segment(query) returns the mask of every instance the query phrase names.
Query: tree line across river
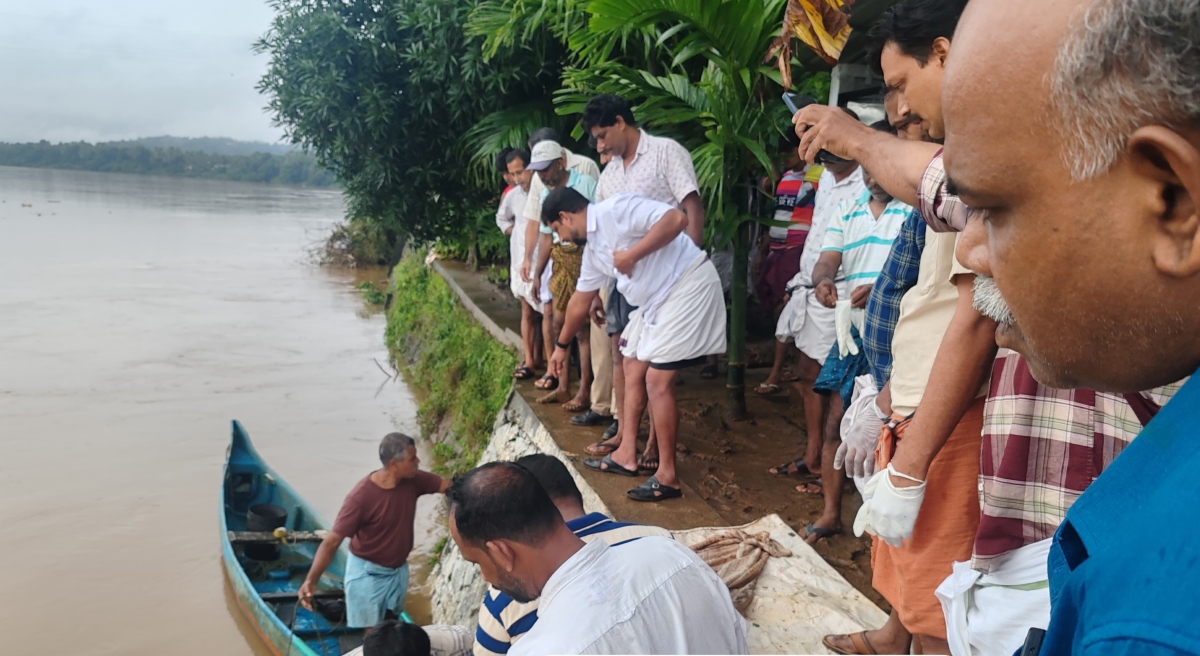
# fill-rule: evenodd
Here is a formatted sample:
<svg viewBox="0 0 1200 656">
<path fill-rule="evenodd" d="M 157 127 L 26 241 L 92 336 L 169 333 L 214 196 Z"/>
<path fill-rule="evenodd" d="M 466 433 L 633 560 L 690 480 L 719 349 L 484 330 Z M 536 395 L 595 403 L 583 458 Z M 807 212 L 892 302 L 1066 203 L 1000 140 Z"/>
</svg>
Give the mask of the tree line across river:
<svg viewBox="0 0 1200 656">
<path fill-rule="evenodd" d="M 35 143 L 0 143 L 0 165 L 36 168 L 47 168 L 171 176 L 324 187 L 337 184 L 335 175 L 321 165 L 314 156 L 301 150 L 294 150 L 285 154 L 258 152 L 247 154 L 222 154 L 170 147 L 148 147 L 127 142 L 100 143 L 94 144 L 83 142 L 52 144 L 45 140 Z"/>
</svg>

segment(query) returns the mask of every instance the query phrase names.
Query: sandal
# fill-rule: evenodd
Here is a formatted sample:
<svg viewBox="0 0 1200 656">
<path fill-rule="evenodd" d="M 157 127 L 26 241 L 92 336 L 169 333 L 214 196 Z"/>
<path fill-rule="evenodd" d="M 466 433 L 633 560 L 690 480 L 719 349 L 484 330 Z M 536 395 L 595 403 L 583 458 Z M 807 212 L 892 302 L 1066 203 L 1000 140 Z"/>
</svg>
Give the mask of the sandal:
<svg viewBox="0 0 1200 656">
<path fill-rule="evenodd" d="M 700 377 L 706 379 L 715 379 L 719 373 L 718 365 L 714 364 L 710 365 L 705 365 L 700 372 Z"/>
<path fill-rule="evenodd" d="M 640 485 L 628 491 L 627 496 L 634 501 L 645 502 L 653 502 L 682 497 L 682 491 L 678 488 L 665 486 L 660 483 L 655 476 L 652 476 Z"/>
<path fill-rule="evenodd" d="M 639 457 L 637 465 L 639 471 L 643 471 L 656 472 L 659 466 L 659 456 L 657 452 L 657 448 L 655 448 L 655 453 L 651 456 L 644 452 L 642 456 Z"/>
<path fill-rule="evenodd" d="M 606 455 L 602 458 L 588 458 L 583 461 L 586 468 L 605 473 L 612 473 L 630 477 L 637 477 L 637 472 L 626 468 L 612 461 L 611 455 Z"/>
<path fill-rule="evenodd" d="M 612 438 L 591 444 L 585 447 L 585 452 L 590 455 L 597 456 L 604 456 L 610 454 L 619 448 L 620 440 L 614 443 L 609 441 Z"/>
<path fill-rule="evenodd" d="M 535 371 L 531 368 L 526 366 L 520 366 L 513 370 L 513 378 L 517 380 L 526 380 L 534 378 L 536 375 Z"/>
<path fill-rule="evenodd" d="M 823 484 L 820 478 L 796 487 L 795 490 L 799 493 L 812 496 L 823 496 Z M 815 490 L 811 488 L 816 488 Z"/>
<path fill-rule="evenodd" d="M 822 539 L 828 539 L 838 534 L 839 532 L 828 528 L 815 526 L 813 522 L 809 522 L 806 526 L 804 535 L 800 537 L 807 542 L 807 538 L 811 535 L 816 535 L 817 539 L 812 544 Z"/>
<path fill-rule="evenodd" d="M 802 475 L 809 475 L 813 473 L 806 464 L 804 458 L 800 457 L 793 461 L 780 464 L 773 467 L 768 470 L 769 473 L 775 476 Z"/>
<path fill-rule="evenodd" d="M 874 655 L 878 653 L 870 644 L 866 638 L 867 631 L 862 631 L 854 634 L 830 635 L 823 636 L 823 645 L 833 653 L 851 656 L 867 656 Z M 834 645 L 831 639 L 840 637 L 844 637 L 849 639 L 855 651 L 847 651 Z"/>
<path fill-rule="evenodd" d="M 780 385 L 771 383 L 763 383 L 754 389 L 755 393 L 766 396 L 778 393 L 781 389 Z"/>
<path fill-rule="evenodd" d="M 559 382 L 557 378 L 549 374 L 545 374 L 542 378 L 535 383 L 535 388 L 542 390 L 554 390 L 559 386 Z"/>
</svg>

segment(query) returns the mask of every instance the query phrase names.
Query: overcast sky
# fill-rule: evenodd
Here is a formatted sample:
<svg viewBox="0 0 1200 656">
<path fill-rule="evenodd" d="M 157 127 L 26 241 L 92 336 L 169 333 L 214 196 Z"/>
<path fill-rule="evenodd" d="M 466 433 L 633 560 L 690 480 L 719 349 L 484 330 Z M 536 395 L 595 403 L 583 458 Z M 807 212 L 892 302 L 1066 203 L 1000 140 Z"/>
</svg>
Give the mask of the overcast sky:
<svg viewBox="0 0 1200 656">
<path fill-rule="evenodd" d="M 0 141 L 102 141 L 164 135 L 196 137 L 209 136 L 275 142 L 283 137 L 264 111 L 266 100 L 254 88 L 266 67 L 267 55 L 254 55 L 250 45 L 267 30 L 274 12 L 263 0 L 0 0 Z"/>
</svg>

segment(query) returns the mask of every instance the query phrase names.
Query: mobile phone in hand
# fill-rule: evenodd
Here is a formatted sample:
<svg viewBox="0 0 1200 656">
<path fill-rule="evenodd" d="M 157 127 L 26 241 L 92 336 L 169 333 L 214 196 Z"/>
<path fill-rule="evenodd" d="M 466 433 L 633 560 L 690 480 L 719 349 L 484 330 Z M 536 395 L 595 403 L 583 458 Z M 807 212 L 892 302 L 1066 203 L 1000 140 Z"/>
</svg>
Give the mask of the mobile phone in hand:
<svg viewBox="0 0 1200 656">
<path fill-rule="evenodd" d="M 798 112 L 801 108 L 816 102 L 815 98 L 789 92 L 783 93 L 783 101 L 793 115 Z"/>
<path fill-rule="evenodd" d="M 794 116 L 803 107 L 816 103 L 815 99 L 809 96 L 802 95 L 789 92 L 785 92 L 782 97 L 785 104 Z M 822 148 L 814 159 L 815 163 L 820 164 L 842 162 L 849 161 L 833 155 Z"/>
</svg>

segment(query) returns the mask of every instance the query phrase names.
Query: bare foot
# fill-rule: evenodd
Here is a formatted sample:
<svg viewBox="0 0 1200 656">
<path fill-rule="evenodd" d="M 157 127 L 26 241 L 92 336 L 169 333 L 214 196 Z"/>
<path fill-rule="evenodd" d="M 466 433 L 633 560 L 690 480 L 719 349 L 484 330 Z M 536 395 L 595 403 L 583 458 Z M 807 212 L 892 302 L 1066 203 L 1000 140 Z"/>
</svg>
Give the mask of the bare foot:
<svg viewBox="0 0 1200 656">
<path fill-rule="evenodd" d="M 582 412 L 586 410 L 590 407 L 590 390 L 581 389 L 577 395 L 571 400 L 564 404 L 564 409 L 570 412 Z"/>
</svg>

